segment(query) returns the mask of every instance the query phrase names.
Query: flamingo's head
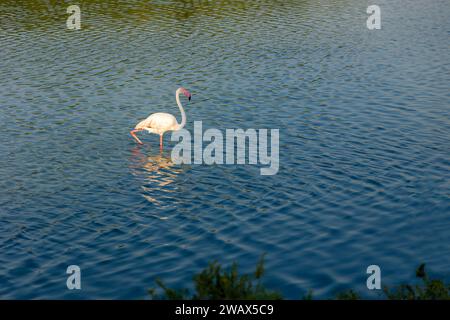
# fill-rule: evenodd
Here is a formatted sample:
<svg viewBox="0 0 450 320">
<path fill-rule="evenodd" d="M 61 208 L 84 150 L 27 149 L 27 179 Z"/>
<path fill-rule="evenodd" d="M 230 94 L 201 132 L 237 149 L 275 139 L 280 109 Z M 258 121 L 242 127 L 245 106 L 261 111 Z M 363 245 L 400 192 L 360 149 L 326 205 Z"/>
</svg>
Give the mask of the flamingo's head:
<svg viewBox="0 0 450 320">
<path fill-rule="evenodd" d="M 190 92 L 186 89 L 182 87 L 180 88 L 180 92 L 184 94 L 189 100 L 190 101 L 192 96 Z"/>
</svg>

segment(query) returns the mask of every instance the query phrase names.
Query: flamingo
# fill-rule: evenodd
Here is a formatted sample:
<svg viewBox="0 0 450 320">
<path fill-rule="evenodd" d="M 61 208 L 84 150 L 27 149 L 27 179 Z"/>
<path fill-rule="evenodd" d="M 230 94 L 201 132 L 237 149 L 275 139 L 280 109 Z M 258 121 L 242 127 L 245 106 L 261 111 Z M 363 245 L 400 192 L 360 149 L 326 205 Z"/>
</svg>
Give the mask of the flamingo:
<svg viewBox="0 0 450 320">
<path fill-rule="evenodd" d="M 143 144 L 140 139 L 136 135 L 136 133 L 145 130 L 151 133 L 160 134 L 160 150 L 162 153 L 163 145 L 163 134 L 167 131 L 176 131 L 181 129 L 185 126 L 186 122 L 186 115 L 185 113 L 179 97 L 180 93 L 184 94 L 191 101 L 191 94 L 186 88 L 181 87 L 176 90 L 176 101 L 178 106 L 180 110 L 182 119 L 180 124 L 178 124 L 177 120 L 172 114 L 164 113 L 156 113 L 152 114 L 144 120 L 140 121 L 130 133 L 135 140 L 140 144 Z"/>
</svg>

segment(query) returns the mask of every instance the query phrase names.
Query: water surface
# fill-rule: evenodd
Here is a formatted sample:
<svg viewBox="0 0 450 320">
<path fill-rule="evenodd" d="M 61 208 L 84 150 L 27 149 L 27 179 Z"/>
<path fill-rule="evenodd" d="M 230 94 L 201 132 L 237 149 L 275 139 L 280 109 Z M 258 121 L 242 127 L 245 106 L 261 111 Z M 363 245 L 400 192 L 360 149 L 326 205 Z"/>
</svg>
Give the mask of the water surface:
<svg viewBox="0 0 450 320">
<path fill-rule="evenodd" d="M 450 160 L 450 103 L 449 1 L 376 1 L 382 8 L 382 30 L 370 31 L 366 28 L 366 1 L 81 1 L 82 31 L 65 30 L 66 6 L 62 1 L 1 1 L 0 6 L 0 298 L 120 298 L 127 299 L 144 298 L 157 276 L 173 287 L 189 286 L 192 276 L 214 258 L 226 265 L 238 260 L 243 272 L 252 271 L 260 254 L 266 252 L 266 285 L 283 293 L 287 298 L 298 299 L 310 288 L 318 298 L 329 297 L 341 289 L 353 288 L 372 298 L 365 288 L 367 265 L 378 264 L 382 269 L 383 285 L 412 280 L 414 267 L 425 261 L 436 275 L 450 279 Z M 154 112 L 165 111 L 180 117 L 174 98 L 175 89 L 183 84 L 193 93 L 193 102 L 186 107 L 189 131 L 195 120 L 202 120 L 204 128 L 280 128 L 280 170 L 276 176 L 260 176 L 258 166 L 238 166 L 174 165 L 169 153 L 174 144 L 167 136 L 165 154 L 158 154 L 158 135 L 143 135 L 144 147 L 136 146 L 128 132 L 139 120 Z M 82 291 L 66 290 L 66 267 L 72 263 L 82 267 Z"/>
</svg>

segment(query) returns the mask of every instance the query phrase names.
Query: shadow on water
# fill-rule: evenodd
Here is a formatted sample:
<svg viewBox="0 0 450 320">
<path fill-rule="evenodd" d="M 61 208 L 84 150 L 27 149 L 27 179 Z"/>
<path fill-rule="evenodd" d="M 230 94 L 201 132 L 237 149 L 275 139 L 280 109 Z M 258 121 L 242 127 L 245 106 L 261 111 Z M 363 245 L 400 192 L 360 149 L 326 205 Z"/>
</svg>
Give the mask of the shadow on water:
<svg viewBox="0 0 450 320">
<path fill-rule="evenodd" d="M 257 12 L 259 15 L 276 12 L 277 8 L 293 1 L 261 1 L 254 3 L 246 1 L 216 0 L 184 0 L 162 1 L 144 1 L 138 0 L 129 2 L 114 0 L 100 1 L 82 0 L 77 2 L 81 9 L 83 28 L 89 29 L 95 23 L 97 28 L 99 22 L 104 26 L 110 26 L 119 24 L 136 25 L 150 22 L 165 26 L 169 23 L 186 21 L 192 18 L 201 16 L 219 18 L 224 18 L 249 11 Z M 65 25 L 65 21 L 68 16 L 66 11 L 68 6 L 74 4 L 67 1 L 46 0 L 42 1 L 22 1 L 4 0 L 0 5 L 3 17 L 0 21 L 0 27 L 6 30 L 20 28 L 28 30 L 37 29 L 58 28 Z"/>
</svg>

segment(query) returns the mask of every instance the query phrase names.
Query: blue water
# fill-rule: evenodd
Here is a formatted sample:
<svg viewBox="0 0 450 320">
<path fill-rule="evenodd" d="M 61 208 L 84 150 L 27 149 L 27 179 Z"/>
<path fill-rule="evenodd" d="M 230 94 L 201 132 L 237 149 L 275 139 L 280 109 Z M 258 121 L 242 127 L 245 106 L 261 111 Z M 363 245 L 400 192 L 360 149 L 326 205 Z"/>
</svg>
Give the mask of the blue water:
<svg viewBox="0 0 450 320">
<path fill-rule="evenodd" d="M 449 1 L 375 1 L 381 8 L 382 30 L 369 31 L 366 27 L 366 2 L 354 1 L 227 1 L 81 1 L 82 31 L 70 31 L 65 29 L 65 5 L 57 6 L 54 1 L 46 2 L 4 0 L 0 4 L 0 298 L 43 299 L 148 298 L 147 291 L 158 277 L 173 287 L 192 287 L 192 276 L 215 258 L 226 266 L 237 260 L 243 272 L 252 272 L 261 253 L 266 253 L 265 286 L 280 291 L 287 298 L 298 299 L 311 288 L 316 298 L 328 298 L 343 289 L 352 288 L 371 298 L 380 296 L 366 289 L 366 267 L 375 263 L 382 268 L 382 285 L 413 280 L 415 266 L 425 261 L 434 275 L 450 279 L 450 22 Z M 181 84 L 193 93 L 192 103 L 186 106 L 188 131 L 193 129 L 193 122 L 202 120 L 205 128 L 280 128 L 280 170 L 276 176 L 261 176 L 258 165 L 174 165 L 169 156 L 174 143 L 166 136 L 164 153 L 159 155 L 157 135 L 141 135 L 145 146 L 137 146 L 128 133 L 139 120 L 156 111 L 171 112 L 180 120 L 173 93 Z M 71 291 L 66 288 L 66 267 L 72 264 L 81 266 L 83 290 Z"/>
</svg>

